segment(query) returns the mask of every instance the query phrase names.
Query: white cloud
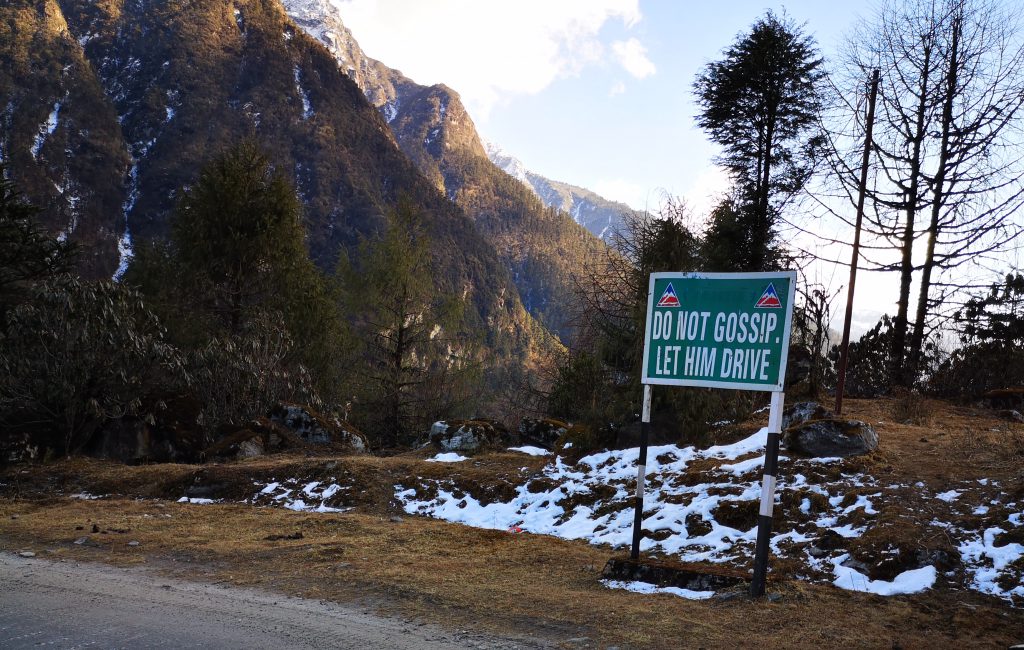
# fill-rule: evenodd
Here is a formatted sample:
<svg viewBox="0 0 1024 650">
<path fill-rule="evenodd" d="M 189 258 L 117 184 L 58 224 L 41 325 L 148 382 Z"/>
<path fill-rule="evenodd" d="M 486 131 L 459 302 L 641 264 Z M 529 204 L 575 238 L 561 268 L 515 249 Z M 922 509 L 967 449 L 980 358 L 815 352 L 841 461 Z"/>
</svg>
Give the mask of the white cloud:
<svg viewBox="0 0 1024 650">
<path fill-rule="evenodd" d="M 729 190 L 731 183 L 729 176 L 723 168 L 715 166 L 707 166 L 701 170 L 685 190 L 684 195 L 689 206 L 698 219 L 702 220 L 708 217 L 711 211 L 725 193 Z"/>
<path fill-rule="evenodd" d="M 626 91 L 626 87 L 623 81 L 618 81 L 610 88 L 609 92 L 609 96 L 614 96 L 622 94 Z"/>
<path fill-rule="evenodd" d="M 539 93 L 556 79 L 579 74 L 582 69 L 605 60 L 608 51 L 599 34 L 605 24 L 617 21 L 629 29 L 642 19 L 637 0 L 520 0 L 510 3 L 482 2 L 478 0 L 332 0 L 341 12 L 343 20 L 368 55 L 398 69 L 421 84 L 444 83 L 459 92 L 474 118 L 484 119 L 492 106 L 515 95 Z M 638 41 L 630 38 L 630 62 L 643 66 L 646 56 Z M 637 45 L 640 59 L 634 58 Z M 617 60 L 627 65 L 616 52 Z"/>
<path fill-rule="evenodd" d="M 588 189 L 607 199 L 624 203 L 636 210 L 655 210 L 660 203 L 660 192 L 654 191 L 638 183 L 621 178 L 614 178 L 610 179 L 601 179 Z"/>
<path fill-rule="evenodd" d="M 616 59 L 628 73 L 637 79 L 641 79 L 655 74 L 656 68 L 654 64 L 647 56 L 646 48 L 635 38 L 631 38 L 625 41 L 617 41 L 612 44 L 612 49 Z"/>
</svg>

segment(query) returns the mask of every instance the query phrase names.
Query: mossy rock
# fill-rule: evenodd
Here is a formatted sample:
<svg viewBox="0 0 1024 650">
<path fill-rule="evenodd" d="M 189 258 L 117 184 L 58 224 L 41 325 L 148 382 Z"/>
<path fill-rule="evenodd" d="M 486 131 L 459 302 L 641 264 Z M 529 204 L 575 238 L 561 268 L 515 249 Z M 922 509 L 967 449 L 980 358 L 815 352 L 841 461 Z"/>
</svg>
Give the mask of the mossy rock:
<svg viewBox="0 0 1024 650">
<path fill-rule="evenodd" d="M 879 441 L 877 432 L 863 421 L 828 418 L 807 421 L 794 425 L 786 429 L 784 439 L 787 450 L 794 453 L 812 457 L 838 457 L 843 458 L 870 453 L 878 447 Z"/>
<path fill-rule="evenodd" d="M 502 438 L 500 432 L 491 421 L 483 420 L 452 420 L 435 422 L 429 435 L 429 443 L 444 452 L 460 452 L 473 453 L 489 447 L 497 447 Z"/>
<path fill-rule="evenodd" d="M 518 429 L 522 443 L 541 447 L 548 450 L 554 450 L 560 437 L 564 435 L 571 427 L 568 423 L 554 419 L 541 419 L 525 418 L 521 421 Z"/>
</svg>

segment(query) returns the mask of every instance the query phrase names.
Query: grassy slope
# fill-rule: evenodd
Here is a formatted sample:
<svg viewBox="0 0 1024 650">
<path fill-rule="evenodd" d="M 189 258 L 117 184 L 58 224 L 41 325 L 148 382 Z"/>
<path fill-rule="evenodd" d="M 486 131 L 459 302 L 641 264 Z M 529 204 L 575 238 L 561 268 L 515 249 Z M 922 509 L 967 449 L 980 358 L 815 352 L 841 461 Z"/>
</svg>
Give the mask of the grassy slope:
<svg viewBox="0 0 1024 650">
<path fill-rule="evenodd" d="M 422 453 L 390 458 L 267 458 L 223 465 L 126 467 L 97 461 L 74 460 L 37 468 L 13 469 L 0 477 L 0 550 L 31 549 L 44 556 L 126 564 L 144 564 L 202 579 L 221 580 L 311 597 L 362 602 L 427 620 L 507 632 L 528 630 L 557 641 L 586 635 L 595 645 L 614 644 L 647 648 L 760 646 L 765 647 L 1004 647 L 1023 639 L 1024 611 L 973 592 L 936 589 L 918 595 L 883 598 L 785 578 L 768 588 L 781 599 L 774 603 L 744 600 L 688 601 L 669 596 L 645 596 L 604 589 L 596 578 L 613 550 L 554 538 L 474 529 L 413 516 L 393 522 L 392 485 L 404 477 L 444 478 L 452 474 L 499 499 L 513 485 L 537 474 L 545 461 L 510 453 L 489 454 L 458 466 L 424 463 Z M 881 480 L 921 481 L 934 491 L 956 481 L 986 477 L 1020 487 L 1024 427 L 965 409 L 934 403 L 920 424 L 892 424 L 891 403 L 883 401 L 848 401 L 848 414 L 877 424 L 882 442 L 879 451 L 856 464 Z M 161 500 L 134 500 L 130 495 L 173 498 L 194 482 L 222 484 L 225 497 L 252 493 L 252 479 L 301 474 L 317 478 L 336 475 L 352 485 L 354 511 L 342 514 L 315 514 L 240 505 L 189 506 Z M 80 490 L 124 495 L 96 501 L 68 499 L 67 494 Z M 266 536 L 304 532 L 301 540 L 267 541 Z M 94 522 L 108 533 L 88 534 Z M 90 543 L 76 546 L 71 541 L 87 535 Z"/>
</svg>

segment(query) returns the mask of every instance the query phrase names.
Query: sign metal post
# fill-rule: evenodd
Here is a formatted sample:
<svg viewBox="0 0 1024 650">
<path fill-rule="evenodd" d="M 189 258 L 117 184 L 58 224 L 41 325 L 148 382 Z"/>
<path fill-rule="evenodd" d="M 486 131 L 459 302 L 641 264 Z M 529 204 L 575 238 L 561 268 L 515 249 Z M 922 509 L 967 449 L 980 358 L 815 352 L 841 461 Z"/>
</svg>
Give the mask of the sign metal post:
<svg viewBox="0 0 1024 650">
<path fill-rule="evenodd" d="M 643 400 L 641 426 L 640 446 L 637 469 L 637 482 L 631 551 L 630 557 L 635 560 L 639 558 L 639 548 L 641 537 L 645 480 L 652 394 L 652 386 L 644 383 L 643 390 Z"/>
<path fill-rule="evenodd" d="M 644 389 L 640 447 L 631 557 L 638 560 L 642 533 L 643 501 L 649 431 L 652 385 L 693 386 L 772 392 L 766 448 L 751 594 L 758 597 L 764 594 L 769 552 L 784 397 L 783 392 L 797 273 L 790 271 L 775 273 L 653 273 L 650 277 L 642 375 Z"/>
</svg>

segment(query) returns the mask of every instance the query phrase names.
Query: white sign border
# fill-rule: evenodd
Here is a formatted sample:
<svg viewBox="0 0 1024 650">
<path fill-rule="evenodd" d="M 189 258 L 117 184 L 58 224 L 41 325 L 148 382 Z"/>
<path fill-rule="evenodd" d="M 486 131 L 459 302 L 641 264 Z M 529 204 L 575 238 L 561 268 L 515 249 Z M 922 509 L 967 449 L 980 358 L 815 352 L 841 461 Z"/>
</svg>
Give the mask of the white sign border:
<svg viewBox="0 0 1024 650">
<path fill-rule="evenodd" d="M 779 392 L 784 390 L 785 377 L 788 360 L 797 275 L 797 271 L 782 271 L 778 272 L 716 273 L 690 272 L 659 272 L 650 274 L 648 293 L 648 303 L 645 319 L 645 332 L 641 383 L 651 385 L 685 386 L 745 390 L 767 392 Z M 648 371 L 654 303 L 654 288 L 656 280 L 663 278 L 723 280 L 789 279 L 788 300 L 782 338 L 783 343 L 781 353 L 778 384 L 758 384 L 731 382 L 719 382 L 707 380 L 693 380 L 650 377 Z"/>
</svg>

